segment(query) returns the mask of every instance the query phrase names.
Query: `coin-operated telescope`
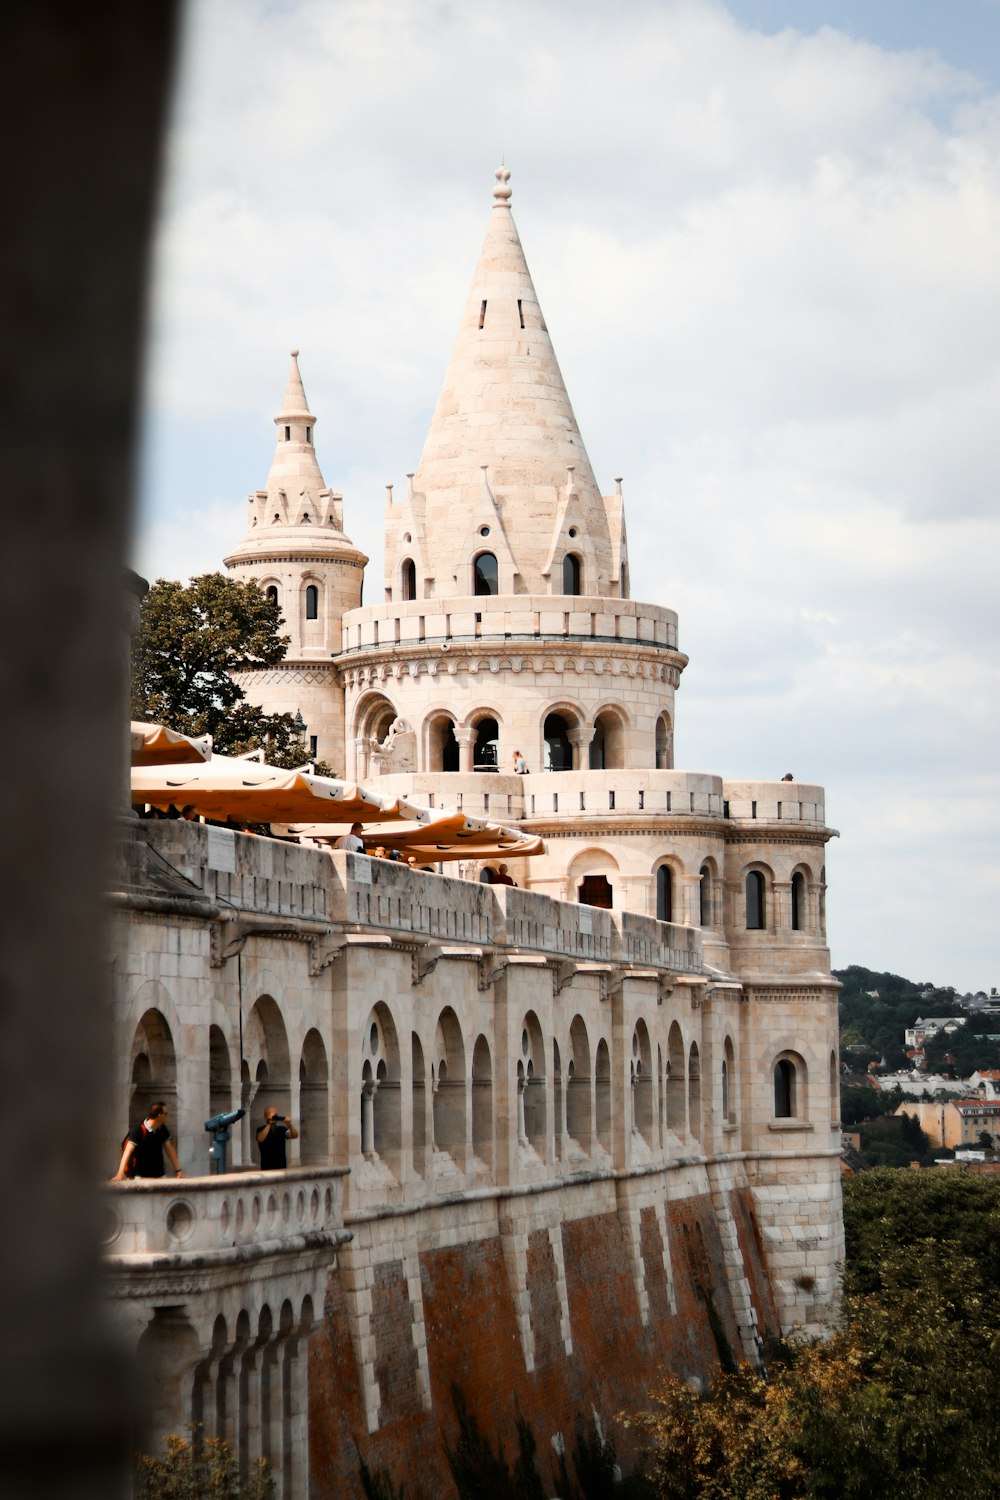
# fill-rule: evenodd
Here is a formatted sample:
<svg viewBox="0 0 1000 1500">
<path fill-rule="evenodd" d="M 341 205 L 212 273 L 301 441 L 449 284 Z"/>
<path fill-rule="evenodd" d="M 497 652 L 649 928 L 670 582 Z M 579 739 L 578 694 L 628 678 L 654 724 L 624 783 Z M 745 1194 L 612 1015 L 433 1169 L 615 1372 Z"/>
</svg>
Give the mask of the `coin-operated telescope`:
<svg viewBox="0 0 1000 1500">
<path fill-rule="evenodd" d="M 228 1145 L 230 1138 L 230 1127 L 246 1114 L 245 1107 L 217 1114 L 204 1122 L 204 1127 L 214 1138 L 209 1148 L 210 1170 L 211 1175 L 224 1174 L 228 1168 Z"/>
</svg>

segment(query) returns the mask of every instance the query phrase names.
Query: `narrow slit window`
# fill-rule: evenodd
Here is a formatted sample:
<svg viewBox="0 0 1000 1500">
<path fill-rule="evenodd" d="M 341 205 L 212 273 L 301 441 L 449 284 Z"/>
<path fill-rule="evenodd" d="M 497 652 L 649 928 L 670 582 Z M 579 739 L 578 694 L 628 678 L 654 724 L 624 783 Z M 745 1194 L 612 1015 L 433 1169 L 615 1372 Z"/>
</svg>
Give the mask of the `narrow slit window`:
<svg viewBox="0 0 1000 1500">
<path fill-rule="evenodd" d="M 284 428 L 284 438 L 286 442 L 291 441 L 291 428 L 287 424 Z"/>
<path fill-rule="evenodd" d="M 306 440 L 307 444 L 312 444 L 312 427 L 307 425 L 306 430 Z"/>
<path fill-rule="evenodd" d="M 522 303 L 522 299 L 518 299 L 517 303 L 520 327 L 523 329 L 525 326 Z"/>
<path fill-rule="evenodd" d="M 479 322 L 479 328 L 483 330 L 484 326 L 487 306 L 487 301 L 484 299 L 481 303 Z"/>
</svg>

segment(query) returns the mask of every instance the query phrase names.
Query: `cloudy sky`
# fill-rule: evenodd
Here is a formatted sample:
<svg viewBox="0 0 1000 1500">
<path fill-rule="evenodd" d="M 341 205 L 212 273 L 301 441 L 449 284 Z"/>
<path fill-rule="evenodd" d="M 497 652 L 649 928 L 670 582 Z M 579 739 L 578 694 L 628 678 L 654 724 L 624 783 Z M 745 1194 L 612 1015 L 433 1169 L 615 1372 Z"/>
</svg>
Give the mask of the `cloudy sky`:
<svg viewBox="0 0 1000 1500">
<path fill-rule="evenodd" d="M 383 488 L 416 466 L 490 208 L 494 166 L 505 156 L 522 240 L 595 471 L 605 493 L 624 474 L 635 596 L 676 608 L 689 665 L 678 698 L 677 765 L 737 777 L 796 776 L 825 783 L 831 825 L 829 924 L 835 964 L 855 962 L 965 989 L 1000 985 L 1000 740 L 997 579 L 1000 562 L 1000 0 L 580 0 L 192 0 L 178 86 L 157 248 L 136 565 L 150 578 L 212 570 L 243 529 L 245 495 L 266 480 L 290 347 L 298 346 L 325 478 L 345 495 L 346 528 L 380 577 Z"/>
</svg>

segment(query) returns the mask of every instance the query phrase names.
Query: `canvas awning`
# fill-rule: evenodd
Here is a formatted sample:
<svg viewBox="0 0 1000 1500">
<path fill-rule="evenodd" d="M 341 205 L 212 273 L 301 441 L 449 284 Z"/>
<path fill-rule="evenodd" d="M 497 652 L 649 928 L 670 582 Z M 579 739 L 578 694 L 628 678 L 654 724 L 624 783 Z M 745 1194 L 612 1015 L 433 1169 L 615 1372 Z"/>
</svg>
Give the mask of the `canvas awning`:
<svg viewBox="0 0 1000 1500">
<path fill-rule="evenodd" d="M 212 737 L 208 735 L 193 737 L 185 735 L 159 724 L 131 721 L 131 766 L 150 766 L 208 762 L 212 754 Z"/>
<path fill-rule="evenodd" d="M 428 809 L 395 797 L 382 798 L 368 788 L 301 770 L 289 771 L 252 760 L 214 755 L 211 759 L 168 764 L 137 764 L 132 767 L 132 802 L 162 808 L 192 808 L 196 814 L 212 821 L 280 825 L 301 836 L 332 844 L 355 823 L 361 823 L 365 845 L 390 847 L 412 855 L 422 864 L 445 860 L 532 856 L 545 850 L 540 838 L 503 825 L 469 817 L 453 809 Z M 199 743 L 176 735 L 186 756 Z"/>
<path fill-rule="evenodd" d="M 291 771 L 250 760 L 215 755 L 206 763 L 132 767 L 132 802 L 160 807 L 193 807 L 197 814 L 214 820 L 261 823 L 296 824 L 304 821 L 351 826 L 352 822 L 410 821 L 423 824 L 433 817 L 432 812 L 394 799 L 382 799 L 359 785 L 300 770 Z"/>
</svg>

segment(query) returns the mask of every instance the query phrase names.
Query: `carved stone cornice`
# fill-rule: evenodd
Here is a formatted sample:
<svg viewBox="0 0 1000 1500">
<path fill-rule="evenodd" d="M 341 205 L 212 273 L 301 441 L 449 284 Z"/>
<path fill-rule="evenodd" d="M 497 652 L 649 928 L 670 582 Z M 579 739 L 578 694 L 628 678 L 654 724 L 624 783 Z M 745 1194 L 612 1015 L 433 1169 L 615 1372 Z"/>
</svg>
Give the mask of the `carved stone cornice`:
<svg viewBox="0 0 1000 1500">
<path fill-rule="evenodd" d="M 347 687 L 407 677 L 456 675 L 459 670 L 475 675 L 519 674 L 523 672 L 605 676 L 611 678 L 643 678 L 676 687 L 689 658 L 675 648 L 648 642 L 600 640 L 582 636 L 547 638 L 519 636 L 503 642 L 472 641 L 441 638 L 420 642 L 372 644 L 335 655 L 334 661 Z"/>
</svg>

